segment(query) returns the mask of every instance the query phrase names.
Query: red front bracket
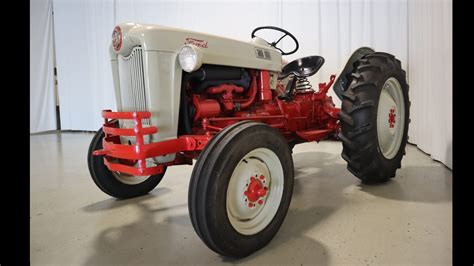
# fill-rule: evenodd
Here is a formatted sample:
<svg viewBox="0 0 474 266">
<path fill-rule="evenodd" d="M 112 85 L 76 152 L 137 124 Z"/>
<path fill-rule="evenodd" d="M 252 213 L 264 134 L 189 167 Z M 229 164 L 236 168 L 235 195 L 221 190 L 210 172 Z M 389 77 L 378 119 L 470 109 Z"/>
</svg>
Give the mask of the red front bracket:
<svg viewBox="0 0 474 266">
<path fill-rule="evenodd" d="M 151 175 L 163 173 L 163 169 L 164 165 L 160 165 L 149 167 L 146 166 L 146 159 L 169 154 L 188 151 L 198 151 L 203 149 L 212 136 L 210 135 L 189 135 L 181 136 L 175 139 L 166 140 L 147 144 L 144 143 L 144 135 L 150 135 L 158 132 L 157 126 L 143 127 L 142 119 L 146 119 L 151 117 L 151 113 L 146 111 L 134 112 L 113 112 L 110 110 L 104 110 L 101 115 L 105 120 L 103 127 L 102 126 L 105 136 L 102 142 L 103 149 L 94 151 L 92 155 L 104 155 L 104 164 L 112 171 L 116 171 L 137 176 Z M 135 120 L 134 128 L 117 128 L 116 124 L 110 121 L 119 119 L 124 119 Z M 130 136 L 136 138 L 136 145 L 130 145 L 120 144 L 119 136 Z M 130 161 L 136 162 L 137 167 L 113 161 L 121 161 L 117 159 L 131 160 Z M 176 165 L 176 162 L 171 163 Z"/>
</svg>

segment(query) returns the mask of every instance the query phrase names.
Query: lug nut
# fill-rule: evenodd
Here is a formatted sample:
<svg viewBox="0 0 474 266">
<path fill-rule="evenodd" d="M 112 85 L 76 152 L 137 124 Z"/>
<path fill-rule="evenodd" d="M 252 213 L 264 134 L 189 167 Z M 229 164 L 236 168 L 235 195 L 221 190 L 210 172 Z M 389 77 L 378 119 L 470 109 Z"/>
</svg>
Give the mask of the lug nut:
<svg viewBox="0 0 474 266">
<path fill-rule="evenodd" d="M 257 192 L 258 197 L 264 197 L 266 194 L 266 190 L 264 189 L 259 189 Z"/>
</svg>

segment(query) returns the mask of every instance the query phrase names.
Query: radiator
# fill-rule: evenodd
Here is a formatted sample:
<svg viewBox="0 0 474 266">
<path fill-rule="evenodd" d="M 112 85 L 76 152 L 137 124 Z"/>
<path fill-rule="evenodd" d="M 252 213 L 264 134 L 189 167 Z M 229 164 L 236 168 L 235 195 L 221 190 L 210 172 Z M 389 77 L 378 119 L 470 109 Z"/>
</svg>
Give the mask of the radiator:
<svg viewBox="0 0 474 266">
<path fill-rule="evenodd" d="M 144 72 L 143 55 L 142 48 L 137 45 L 127 57 L 118 56 L 118 65 L 120 88 L 120 100 L 122 107 L 122 111 L 126 112 L 135 111 L 148 111 L 147 103 L 148 101 L 145 86 Z M 143 125 L 150 125 L 149 119 L 143 119 Z"/>
</svg>

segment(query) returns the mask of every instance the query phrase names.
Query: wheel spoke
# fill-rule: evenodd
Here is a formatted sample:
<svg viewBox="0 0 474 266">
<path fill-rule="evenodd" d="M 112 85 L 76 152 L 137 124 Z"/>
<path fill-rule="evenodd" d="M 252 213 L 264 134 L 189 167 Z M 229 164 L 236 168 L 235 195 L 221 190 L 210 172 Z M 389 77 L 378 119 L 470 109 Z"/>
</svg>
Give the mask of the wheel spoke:
<svg viewBox="0 0 474 266">
<path fill-rule="evenodd" d="M 289 35 L 287 33 L 285 34 L 281 37 L 275 42 L 272 42 L 272 46 L 276 46 L 276 44 L 277 44 L 285 37 Z"/>
</svg>

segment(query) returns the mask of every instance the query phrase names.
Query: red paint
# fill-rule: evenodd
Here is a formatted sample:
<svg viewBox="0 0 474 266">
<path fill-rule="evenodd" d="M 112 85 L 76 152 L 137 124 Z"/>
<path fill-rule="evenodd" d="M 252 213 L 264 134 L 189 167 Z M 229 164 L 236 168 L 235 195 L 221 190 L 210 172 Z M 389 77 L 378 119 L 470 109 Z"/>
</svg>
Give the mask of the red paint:
<svg viewBox="0 0 474 266">
<path fill-rule="evenodd" d="M 391 108 L 389 113 L 389 117 L 388 121 L 389 125 L 390 128 L 394 128 L 394 126 L 396 122 L 395 117 L 396 119 L 395 109 L 393 108 Z"/>
<path fill-rule="evenodd" d="M 195 107 L 196 112 L 195 113 L 193 120 L 196 121 L 196 120 L 208 117 L 213 117 L 218 116 L 221 112 L 220 106 L 218 101 L 213 99 L 200 99 L 200 96 L 197 94 L 193 94 L 192 97 L 192 102 Z"/>
<path fill-rule="evenodd" d="M 231 84 L 223 84 L 213 87 L 211 87 L 207 89 L 207 93 L 211 94 L 215 94 L 224 93 L 224 95 L 227 96 L 223 99 L 227 99 L 232 98 L 232 93 L 242 93 L 244 90 L 244 88 Z"/>
<path fill-rule="evenodd" d="M 222 84 L 217 86 L 208 88 L 206 92 L 210 94 L 220 94 L 220 99 L 223 105 L 225 110 L 230 111 L 232 111 L 235 107 L 233 100 L 233 94 L 236 93 L 241 93 L 245 90 L 243 88 L 232 84 Z"/>
<path fill-rule="evenodd" d="M 151 118 L 151 112 L 112 112 L 109 110 L 103 110 L 102 115 L 105 119 L 103 130 L 106 134 L 102 141 L 103 149 L 94 151 L 92 155 L 104 155 L 104 163 L 111 171 L 117 171 L 134 175 L 149 175 L 163 173 L 163 165 L 159 165 L 152 167 L 146 167 L 146 159 L 158 156 L 186 151 L 201 151 L 212 137 L 207 135 L 186 135 L 173 139 L 147 144 L 144 143 L 144 135 L 149 135 L 157 132 L 157 127 L 149 127 L 143 128 L 141 120 L 145 118 Z M 116 123 L 111 123 L 110 119 L 134 119 L 135 125 L 133 129 L 115 128 Z M 118 136 L 132 136 L 136 137 L 136 145 L 124 145 L 119 143 Z M 131 166 L 127 163 L 111 163 L 112 158 L 131 160 L 138 163 L 138 167 Z M 189 164 L 189 160 L 178 156 L 176 160 L 168 165 L 185 164 Z"/>
<path fill-rule="evenodd" d="M 272 100 L 272 95 L 270 87 L 270 76 L 268 71 L 264 70 L 262 70 L 258 76 L 258 88 L 259 100 L 262 102 L 268 102 Z"/>
<path fill-rule="evenodd" d="M 316 141 L 321 139 L 328 135 L 328 133 L 332 132 L 333 130 L 329 128 L 325 129 L 313 129 L 301 131 L 296 131 L 296 134 L 303 139 L 309 142 L 310 141 Z"/>
<path fill-rule="evenodd" d="M 247 92 L 243 92 L 243 88 L 234 85 L 224 84 L 208 88 L 205 93 L 192 95 L 191 102 L 196 108 L 193 126 L 193 135 L 183 135 L 173 139 L 147 144 L 143 143 L 143 136 L 153 134 L 160 130 L 155 127 L 142 127 L 141 119 L 152 117 L 150 112 L 112 112 L 106 109 L 101 115 L 106 119 L 103 128 L 106 135 L 103 141 L 103 150 L 95 151 L 93 155 L 105 155 L 104 160 L 109 169 L 135 175 L 161 173 L 163 165 L 146 168 L 145 159 L 167 154 L 177 154 L 176 160 L 165 165 L 188 164 L 198 157 L 200 152 L 214 135 L 224 128 L 241 120 L 250 120 L 262 122 L 280 131 L 287 140 L 298 142 L 318 141 L 337 134 L 341 128 L 337 115 L 341 109 L 335 107 L 331 97 L 326 96 L 335 79 L 335 75 L 331 75 L 329 83 L 320 83 L 318 92 L 311 91 L 297 92 L 289 102 L 278 98 L 279 92 L 270 89 L 270 77 L 268 71 L 248 70 L 251 77 L 251 82 Z M 132 119 L 136 122 L 133 129 L 116 128 L 110 123 L 110 119 Z M 121 145 L 119 136 L 135 136 L 137 140 L 136 145 Z M 138 169 L 128 164 L 111 163 L 112 158 L 131 160 L 139 163 Z M 258 179 L 253 178 L 258 181 L 257 186 L 264 194 L 266 190 Z M 395 114 L 393 109 L 393 116 L 389 116 L 389 123 L 395 124 Z M 258 194 L 254 194 L 252 202 L 258 200 Z M 276 87 L 282 89 L 283 85 L 279 82 Z M 246 192 L 252 195 L 257 192 Z"/>
<path fill-rule="evenodd" d="M 244 191 L 244 194 L 250 202 L 255 202 L 259 200 L 259 198 L 263 197 L 266 195 L 267 191 L 263 186 L 262 182 L 256 178 L 252 177 L 250 178 L 250 182 L 248 186 L 246 191 Z"/>
<path fill-rule="evenodd" d="M 257 93 L 256 71 L 249 71 L 251 76 L 252 76 L 250 87 L 248 92 L 247 93 L 248 99 L 244 99 L 242 102 L 238 102 L 235 106 L 236 108 L 238 105 L 238 109 L 243 109 L 247 108 L 253 103 L 254 103 Z"/>
<path fill-rule="evenodd" d="M 233 111 L 248 108 L 251 104 L 255 102 L 256 97 L 257 93 L 257 85 L 256 76 L 257 75 L 253 74 L 249 89 L 246 95 L 249 98 L 245 98 L 242 94 L 244 90 L 243 88 L 235 85 L 229 84 L 222 84 L 213 87 L 209 87 L 206 91 L 207 95 L 199 95 L 200 98 L 205 97 L 211 97 L 218 98 L 222 106 L 225 111 Z M 193 103 L 196 108 L 200 108 L 196 106 L 196 102 L 193 98 Z M 250 72 L 254 73 L 253 71 Z"/>
<path fill-rule="evenodd" d="M 320 83 L 319 86 L 319 92 L 320 94 L 324 94 L 325 95 L 334 82 L 336 77 L 337 76 L 333 74 L 333 75 L 330 76 L 330 80 L 328 84 L 324 83 Z"/>
</svg>

